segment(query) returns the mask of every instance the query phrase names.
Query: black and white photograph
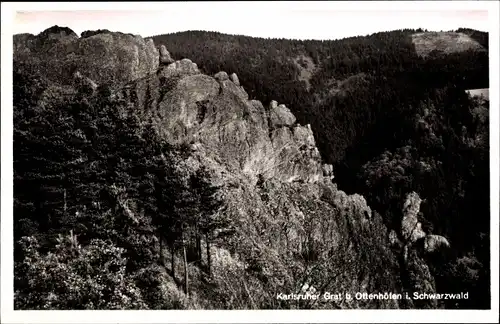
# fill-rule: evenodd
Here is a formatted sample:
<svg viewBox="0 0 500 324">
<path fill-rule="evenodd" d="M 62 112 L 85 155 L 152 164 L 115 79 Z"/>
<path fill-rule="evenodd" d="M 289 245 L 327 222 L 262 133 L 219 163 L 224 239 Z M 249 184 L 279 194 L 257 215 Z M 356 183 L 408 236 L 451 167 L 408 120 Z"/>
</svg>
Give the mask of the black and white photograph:
<svg viewBox="0 0 500 324">
<path fill-rule="evenodd" d="M 83 322 L 89 311 L 120 311 L 106 317 L 111 322 L 151 322 L 147 316 L 126 311 L 186 311 L 186 317 L 163 312 L 163 321 L 184 322 L 196 310 L 197 321 L 281 321 L 279 316 L 253 320 L 251 311 L 309 311 L 297 317 L 282 315 L 287 322 L 314 320 L 317 310 L 330 311 L 322 321 L 350 320 L 343 311 L 385 310 L 390 316 L 399 310 L 424 311 L 429 310 L 469 310 L 496 322 L 498 318 L 498 85 L 498 3 L 489 1 L 403 2 L 224 2 L 19 3 L 2 6 L 2 311 L 7 323 L 36 322 L 42 317 L 16 318 L 37 310 L 46 322 L 71 321 Z M 208 311 L 245 310 L 238 317 L 218 318 Z M 435 320 L 477 321 L 478 319 L 434 313 Z M 87 311 L 58 318 L 56 310 Z M 417 316 L 398 316 L 406 322 L 422 320 Z"/>
</svg>

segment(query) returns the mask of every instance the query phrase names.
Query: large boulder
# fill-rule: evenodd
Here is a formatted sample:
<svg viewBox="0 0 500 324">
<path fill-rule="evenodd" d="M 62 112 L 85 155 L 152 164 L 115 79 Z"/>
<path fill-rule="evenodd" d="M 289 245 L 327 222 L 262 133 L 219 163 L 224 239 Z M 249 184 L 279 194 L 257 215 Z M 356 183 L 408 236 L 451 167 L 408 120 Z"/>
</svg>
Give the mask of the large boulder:
<svg viewBox="0 0 500 324">
<path fill-rule="evenodd" d="M 176 61 L 166 66 L 161 67 L 158 71 L 157 75 L 168 80 L 175 77 L 179 77 L 198 74 L 200 73 L 196 63 L 194 63 L 190 60 L 185 58 L 181 60 Z"/>
<path fill-rule="evenodd" d="M 443 236 L 430 234 L 425 237 L 424 242 L 424 250 L 429 253 L 435 252 L 440 250 L 444 248 L 448 248 L 451 246 L 450 245 L 447 239 Z"/>
<path fill-rule="evenodd" d="M 287 126 L 291 126 L 296 122 L 296 118 L 286 106 L 282 104 L 279 105 L 273 108 L 274 105 L 271 106 L 270 113 L 270 123 L 273 128 L 278 127 Z"/>
<path fill-rule="evenodd" d="M 214 78 L 218 81 L 225 81 L 229 79 L 229 77 L 227 73 L 223 71 L 221 71 L 217 73 L 214 76 Z"/>
<path fill-rule="evenodd" d="M 269 109 L 274 109 L 278 107 L 278 102 L 274 100 L 272 100 L 269 105 Z"/>
<path fill-rule="evenodd" d="M 78 44 L 77 57 L 75 61 L 79 69 L 85 72 L 87 76 L 99 83 L 108 83 L 119 84 L 129 82 L 145 76 L 156 71 L 158 67 L 159 58 L 159 54 L 152 40 L 145 40 L 141 37 L 118 33 L 101 33 L 80 40 Z"/>
<path fill-rule="evenodd" d="M 164 45 L 161 45 L 159 49 L 160 63 L 161 64 L 169 64 L 174 62 L 170 54 Z"/>
</svg>

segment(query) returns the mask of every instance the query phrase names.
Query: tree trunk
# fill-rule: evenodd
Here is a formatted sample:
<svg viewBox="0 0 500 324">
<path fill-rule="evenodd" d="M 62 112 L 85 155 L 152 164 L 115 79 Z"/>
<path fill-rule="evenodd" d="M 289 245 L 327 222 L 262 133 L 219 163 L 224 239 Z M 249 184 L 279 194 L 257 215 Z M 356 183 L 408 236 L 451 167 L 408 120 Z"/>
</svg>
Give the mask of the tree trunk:
<svg viewBox="0 0 500 324">
<path fill-rule="evenodd" d="M 64 189 L 64 194 L 63 192 L 64 200 L 64 217 L 68 216 L 67 215 L 67 201 L 66 197 L 67 193 L 66 189 Z"/>
<path fill-rule="evenodd" d="M 196 239 L 197 257 L 198 261 L 201 266 L 202 256 L 201 237 L 199 233 L 197 233 L 196 235 Z"/>
<path fill-rule="evenodd" d="M 164 261 L 163 254 L 163 242 L 161 234 L 159 236 L 158 234 L 159 242 L 160 249 L 159 252 L 159 259 L 160 265 L 164 266 L 164 264 L 163 259 Z"/>
<path fill-rule="evenodd" d="M 189 292 L 188 287 L 189 289 L 188 278 L 188 274 L 187 259 L 186 246 L 184 236 L 183 234 L 182 241 L 183 252 L 184 266 L 184 291 L 187 297 L 188 295 L 189 297 Z"/>
<path fill-rule="evenodd" d="M 201 239 L 200 228 L 197 223 L 195 226 L 195 233 L 196 241 L 195 246 L 196 244 L 196 249 L 197 261 L 199 265 L 201 265 L 202 259 L 202 255 L 201 250 L 202 252 Z"/>
<path fill-rule="evenodd" d="M 206 243 L 207 261 L 207 267 L 209 278 L 211 275 L 211 259 L 209 241 L 209 236 L 207 232 L 206 237 Z"/>
<path fill-rule="evenodd" d="M 172 276 L 174 279 L 175 282 L 175 252 L 173 244 L 171 247 L 171 266 Z"/>
<path fill-rule="evenodd" d="M 285 231 L 286 245 L 286 249 L 285 254 L 288 255 L 290 251 L 289 246 L 288 228 L 285 227 Z"/>
</svg>

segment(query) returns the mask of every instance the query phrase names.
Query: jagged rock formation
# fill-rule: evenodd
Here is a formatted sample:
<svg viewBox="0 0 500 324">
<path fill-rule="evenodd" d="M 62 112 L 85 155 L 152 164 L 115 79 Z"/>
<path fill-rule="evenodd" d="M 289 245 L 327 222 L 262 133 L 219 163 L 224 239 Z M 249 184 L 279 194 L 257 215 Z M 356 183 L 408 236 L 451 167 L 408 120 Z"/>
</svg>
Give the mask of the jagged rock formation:
<svg viewBox="0 0 500 324">
<path fill-rule="evenodd" d="M 410 245 L 421 239 L 424 239 L 424 248 L 426 252 L 433 252 L 445 247 L 449 247 L 450 245 L 447 239 L 439 235 L 428 235 L 421 229 L 421 224 L 418 220 L 418 214 L 420 210 L 420 205 L 422 200 L 417 193 L 411 192 L 406 196 L 406 200 L 404 204 L 404 211 L 403 209 L 404 216 L 402 222 L 402 234 L 403 240 L 406 244 Z"/>
<path fill-rule="evenodd" d="M 267 110 L 259 100 L 249 100 L 234 73 L 230 78 L 226 72 L 219 72 L 213 77 L 201 74 L 196 64 L 187 59 L 160 66 L 161 58 L 165 59 L 167 51 L 160 48 L 160 54 L 151 40 L 117 33 L 87 33 L 86 38 L 75 39 L 63 46 L 60 42 L 53 45 L 61 47 L 54 56 L 63 68 L 75 64 L 79 72 L 72 75 L 71 82 L 80 81 L 95 90 L 97 84 L 115 82 L 110 99 L 126 103 L 127 109 L 133 109 L 145 121 L 151 120 L 156 131 L 170 144 L 186 144 L 190 149 L 189 156 L 176 167 L 192 172 L 204 165 L 213 175 L 213 181 L 223 185 L 223 195 L 227 211 L 236 222 L 238 235 L 226 244 L 229 251 L 225 265 L 214 264 L 214 273 L 230 272 L 235 279 L 244 278 L 251 267 L 258 269 L 258 278 L 264 277 L 263 282 L 253 282 L 253 289 L 272 301 L 276 299 L 275 292 L 292 282 L 299 290 L 302 284 L 294 275 L 307 272 L 306 263 L 300 260 L 318 261 L 323 270 L 316 278 L 312 274 L 307 284 L 320 288 L 326 274 L 332 278 L 324 289 L 357 292 L 398 291 L 398 272 L 394 269 L 395 259 L 388 248 L 387 237 L 381 218 L 375 217 L 363 197 L 357 194 L 348 195 L 332 184 L 333 166 L 323 164 L 310 125 L 301 126 L 288 108 L 273 101 Z M 371 307 L 384 308 L 398 308 L 398 300 L 379 301 L 357 300 L 337 304 L 341 308 Z M 408 205 L 408 215 L 418 213 L 418 207 Z M 62 86 L 68 82 L 62 78 L 54 80 Z M 332 308 L 331 301 L 317 307 Z M 46 57 L 33 49 L 40 60 Z M 407 222 L 409 227 L 415 222 L 410 218 Z M 19 57 L 24 57 L 24 52 L 18 51 Z"/>
<path fill-rule="evenodd" d="M 197 64 L 188 59 L 181 59 L 183 60 L 176 61 L 172 63 L 161 69 L 157 70 L 157 75 L 162 82 L 172 79 L 173 80 L 182 76 L 193 75 L 199 74 L 200 72 L 197 66 Z"/>
<path fill-rule="evenodd" d="M 127 100 L 132 97 L 137 97 L 137 108 L 157 116 L 158 128 L 171 143 L 192 142 L 199 142 L 208 149 L 208 154 L 221 157 L 225 164 L 236 170 L 241 170 L 257 182 L 257 175 L 261 174 L 266 178 L 277 177 L 285 181 L 293 181 L 298 180 L 312 182 L 318 181 L 323 178 L 321 161 L 310 126 L 293 125 L 295 118 L 287 108 L 279 108 L 285 110 L 287 121 L 285 125 L 271 112 L 267 111 L 259 101 L 247 101 L 248 95 L 231 81 L 225 72 L 220 72 L 213 78 L 201 74 L 194 63 L 185 59 L 160 68 L 157 74 L 142 79 L 129 85 L 122 93 L 123 99 Z M 162 85 L 168 84 L 169 91 L 163 95 Z M 146 91 L 149 87 L 152 98 L 146 98 Z"/>
<path fill-rule="evenodd" d="M 392 247 L 402 247 L 402 251 L 403 261 L 402 270 L 409 280 L 405 283 L 409 290 L 420 293 L 429 293 L 431 294 L 436 292 L 436 286 L 428 265 L 418 253 L 415 244 L 423 241 L 423 248 L 425 252 L 430 253 L 439 251 L 450 246 L 446 238 L 439 235 L 427 235 L 422 229 L 418 217 L 422 200 L 416 192 L 410 192 L 406 197 L 403 207 L 403 217 L 401 231 L 402 241 L 399 240 L 395 231 L 391 231 L 389 235 L 389 240 Z M 415 301 L 416 307 L 429 308 L 437 308 L 437 300 L 431 300 L 427 301 Z"/>
</svg>

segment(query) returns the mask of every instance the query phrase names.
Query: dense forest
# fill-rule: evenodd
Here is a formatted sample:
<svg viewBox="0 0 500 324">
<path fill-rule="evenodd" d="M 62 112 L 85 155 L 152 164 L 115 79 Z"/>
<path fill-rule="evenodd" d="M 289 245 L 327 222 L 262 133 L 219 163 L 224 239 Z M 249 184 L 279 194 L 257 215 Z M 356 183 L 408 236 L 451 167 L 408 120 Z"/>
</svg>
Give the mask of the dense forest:
<svg viewBox="0 0 500 324">
<path fill-rule="evenodd" d="M 156 116 L 136 110 L 140 99 L 120 100 L 117 85 L 101 84 L 94 89 L 92 84 L 55 85 L 36 61 L 14 58 L 14 179 L 15 305 L 17 309 L 232 308 L 321 308 L 307 303 L 285 304 L 272 297 L 278 288 L 293 291 L 304 278 L 289 269 L 299 269 L 320 281 L 319 290 L 332 284 L 343 285 L 355 276 L 379 269 L 387 278 L 398 272 L 402 277 L 387 279 L 370 276 L 370 285 L 381 291 L 409 290 L 413 270 L 402 271 L 400 249 L 386 250 L 386 239 L 390 231 L 400 232 L 406 194 L 414 191 L 423 199 L 418 219 L 426 233 L 441 235 L 449 241 L 451 248 L 440 253 L 414 257 L 428 265 L 438 292 L 469 292 L 471 299 L 444 301 L 443 308 L 490 308 L 489 99 L 469 96 L 466 89 L 488 88 L 488 34 L 468 29 L 458 29 L 483 48 L 449 53 L 434 51 L 424 57 L 417 54 L 411 35 L 426 31 L 407 29 L 333 41 L 266 39 L 201 31 L 191 31 L 152 37 L 156 46 L 165 45 L 175 60 L 190 59 L 206 74 L 213 75 L 220 71 L 236 74 L 251 99 L 261 100 L 266 107 L 273 100 L 286 104 L 301 125 L 310 124 L 323 161 L 333 164 L 334 181 L 343 192 L 362 194 L 374 212 L 370 229 L 351 222 L 356 208 L 336 208 L 334 194 L 315 202 L 299 187 L 258 183 L 260 199 L 276 211 L 270 224 L 275 224 L 288 203 L 287 189 L 312 216 L 304 226 L 305 248 L 296 256 L 272 234 L 241 232 L 243 220 L 232 217 L 225 186 L 239 187 L 233 183 L 216 183 L 213 173 L 203 167 L 192 173 L 188 165 L 194 149 L 191 143 L 169 144 L 155 125 Z M 314 220 L 335 216 L 354 242 L 340 242 L 339 254 L 325 238 L 314 244 Z M 212 270 L 226 258 L 211 259 L 211 247 L 222 246 L 251 266 L 241 272 L 242 282 L 226 275 L 237 270 Z M 162 84 L 161 96 L 174 87 Z M 390 306 L 374 303 L 362 307 L 381 308 Z M 397 306 L 426 308 L 430 305 L 402 305 Z M 333 209 L 326 215 L 315 212 Z M 319 279 L 324 271 L 332 275 Z M 350 248 L 358 252 L 353 259 Z"/>
<path fill-rule="evenodd" d="M 383 214 L 389 228 L 396 228 L 400 219 L 401 197 L 407 192 L 414 190 L 425 198 L 422 221 L 433 232 L 446 236 L 454 246 L 453 255 L 445 265 L 435 265 L 435 270 L 443 290 L 478 290 L 477 298 L 464 307 L 488 307 L 489 285 L 489 132 L 487 115 L 488 103 L 469 98 L 465 90 L 489 87 L 488 51 L 469 50 L 446 54 L 435 51 L 426 57 L 418 56 L 410 35 L 425 31 L 406 29 L 332 41 L 267 39 L 200 31 L 191 31 L 152 37 L 156 44 L 164 44 L 175 58 L 189 57 L 210 75 L 219 71 L 236 72 L 250 95 L 265 102 L 274 99 L 287 104 L 301 123 L 311 124 L 322 157 L 329 163 L 334 164 L 334 172 L 339 188 L 347 192 L 363 194 L 374 209 Z M 488 49 L 488 33 L 463 28 L 455 31 L 469 36 L 484 48 Z M 301 80 L 301 71 L 307 67 L 307 62 L 299 62 L 305 57 L 313 62 L 308 67 L 312 72 L 309 81 Z M 450 280 L 450 273 L 442 274 L 443 270 L 460 268 L 465 273 Z M 486 117 L 477 113 L 478 107 L 486 113 Z"/>
<path fill-rule="evenodd" d="M 56 92 L 35 67 L 28 63 L 19 63 L 14 71 L 15 99 L 14 166 L 15 170 L 14 205 L 15 212 L 16 308 L 69 309 L 178 308 L 179 298 L 158 299 L 163 269 L 157 266 L 166 263 L 164 249 L 170 250 L 171 276 L 175 280 L 175 256 L 184 257 L 184 262 L 201 259 L 201 235 L 208 249 L 215 231 L 219 231 L 218 239 L 232 232 L 231 220 L 214 214 L 221 206 L 218 187 L 210 183 L 210 174 L 204 168 L 190 175 L 177 168 L 190 149 L 184 146 L 171 146 L 162 139 L 151 125 L 123 103 L 109 98 L 110 88 L 106 85 L 99 88 L 96 96 L 90 96 L 87 87 L 79 86 L 66 92 Z M 55 102 L 46 98 L 39 100 L 40 90 Z M 207 260 L 206 271 L 210 274 L 210 260 Z"/>
</svg>

